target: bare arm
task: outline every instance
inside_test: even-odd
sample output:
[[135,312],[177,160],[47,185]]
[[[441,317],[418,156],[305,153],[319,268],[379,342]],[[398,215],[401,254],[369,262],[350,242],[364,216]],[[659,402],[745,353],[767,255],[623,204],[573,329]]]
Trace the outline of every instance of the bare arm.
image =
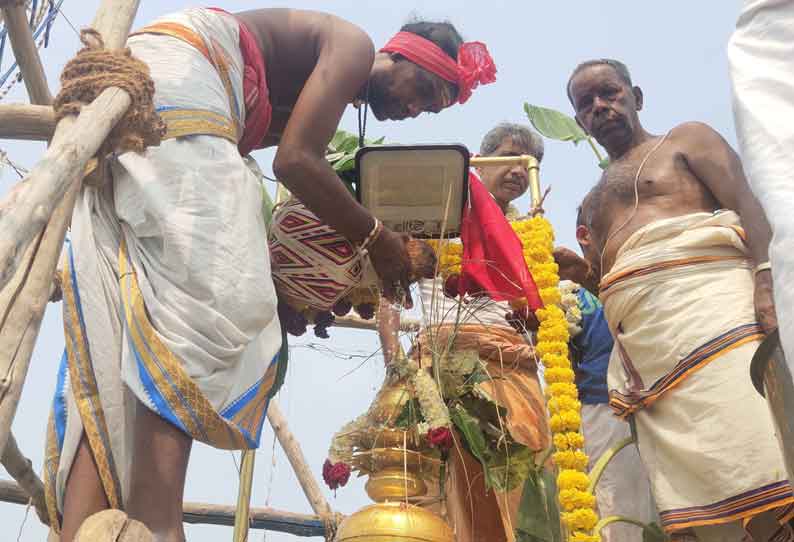
[[[273,166],[276,175],[292,193],[328,225],[352,242],[362,242],[373,229],[375,221],[371,214],[353,198],[325,159],[325,152],[346,107],[356,96],[368,79],[374,57],[374,48],[368,36],[355,26],[340,19],[329,16],[317,63],[300,94],[282,136]],[[408,259],[403,237],[385,229],[369,249],[372,263],[383,284],[384,295],[391,300],[398,298],[395,286],[402,286],[403,292],[408,292]],[[412,306],[408,295],[405,306]]]
[[699,123],[688,123],[679,127],[688,143],[686,157],[687,163],[697,178],[706,185],[723,207],[735,211],[740,215],[747,237],[747,245],[756,264],[766,262],[768,258],[768,248],[771,237],[771,229],[762,208],[750,189],[738,155],[719,134],[707,125]]
[[[772,235],[771,228],[762,208],[750,189],[738,156],[728,144],[716,131],[704,124],[698,123],[687,123],[679,128],[687,144],[686,160],[692,171],[699,180],[705,184],[723,207],[738,212],[747,237],[747,245],[751,255],[756,264],[768,261],[768,248]],[[755,281],[755,306],[758,319],[766,331],[770,331],[777,326],[772,293],[772,279],[769,270],[756,274]]]
[[334,133],[345,109],[366,82],[369,75],[374,55],[373,45],[367,36],[353,25],[329,16],[329,28],[326,32],[317,63],[301,92],[283,133],[273,165],[275,174],[284,185],[325,222],[354,243],[362,241],[373,227],[373,217],[349,193],[325,159],[326,148]]

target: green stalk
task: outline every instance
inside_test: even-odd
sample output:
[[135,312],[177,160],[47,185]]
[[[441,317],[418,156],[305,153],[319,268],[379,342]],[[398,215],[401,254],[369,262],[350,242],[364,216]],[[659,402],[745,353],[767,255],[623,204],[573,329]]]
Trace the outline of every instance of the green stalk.
[[620,522],[625,523],[631,524],[639,527],[644,530],[647,526],[643,522],[622,516],[608,516],[610,517],[600,519],[596,525],[594,529],[594,533],[600,534],[601,530],[611,524]]
[[599,162],[599,163],[603,162],[603,157],[602,155],[594,143],[592,138],[593,137],[587,136],[586,140],[595,154]]
[[589,474],[590,482],[588,490],[591,494],[594,494],[595,489],[603,473],[611,460],[617,453],[630,444],[634,442],[633,437],[628,437],[605,452],[598,460]]

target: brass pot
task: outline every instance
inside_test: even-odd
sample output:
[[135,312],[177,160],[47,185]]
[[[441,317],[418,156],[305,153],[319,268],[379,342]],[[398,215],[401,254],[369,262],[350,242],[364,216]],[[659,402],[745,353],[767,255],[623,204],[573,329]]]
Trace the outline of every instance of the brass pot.
[[427,487],[425,482],[419,474],[409,471],[405,471],[401,468],[386,468],[370,474],[365,489],[368,495],[372,500],[377,502],[392,501],[398,501],[414,497],[422,496],[427,494]]
[[369,417],[374,423],[389,425],[393,424],[402,411],[405,405],[410,399],[410,394],[404,382],[400,381],[395,383],[385,383],[374,399],[369,411]]
[[453,530],[439,517],[432,513],[419,507],[399,502],[388,502],[369,506],[347,517],[340,525],[335,542],[454,542]]

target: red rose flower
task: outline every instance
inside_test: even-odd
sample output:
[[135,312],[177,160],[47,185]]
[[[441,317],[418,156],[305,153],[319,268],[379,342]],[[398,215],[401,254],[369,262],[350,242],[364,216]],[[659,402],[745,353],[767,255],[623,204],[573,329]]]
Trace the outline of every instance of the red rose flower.
[[330,489],[335,490],[346,485],[349,479],[351,472],[350,466],[342,462],[332,464],[327,458],[323,466],[323,479]]
[[430,429],[427,434],[427,438],[431,445],[443,451],[451,449],[454,444],[454,439],[449,427],[438,427],[440,428]]

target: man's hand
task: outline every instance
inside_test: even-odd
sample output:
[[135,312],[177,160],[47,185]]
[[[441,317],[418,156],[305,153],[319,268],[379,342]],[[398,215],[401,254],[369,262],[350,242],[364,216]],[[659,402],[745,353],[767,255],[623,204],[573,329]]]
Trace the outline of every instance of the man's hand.
[[407,308],[413,307],[409,289],[410,284],[409,280],[410,268],[406,244],[411,236],[397,234],[384,227],[381,233],[368,250],[374,268],[381,281],[383,297],[393,303],[401,303]]
[[554,258],[559,267],[559,275],[561,280],[569,280],[581,285],[588,280],[586,279],[591,273],[590,265],[586,260],[568,248],[562,247],[556,247],[553,253]]
[[765,332],[769,333],[777,328],[777,321],[773,296],[773,288],[771,271],[765,270],[758,273],[755,278],[754,302],[757,319]]

